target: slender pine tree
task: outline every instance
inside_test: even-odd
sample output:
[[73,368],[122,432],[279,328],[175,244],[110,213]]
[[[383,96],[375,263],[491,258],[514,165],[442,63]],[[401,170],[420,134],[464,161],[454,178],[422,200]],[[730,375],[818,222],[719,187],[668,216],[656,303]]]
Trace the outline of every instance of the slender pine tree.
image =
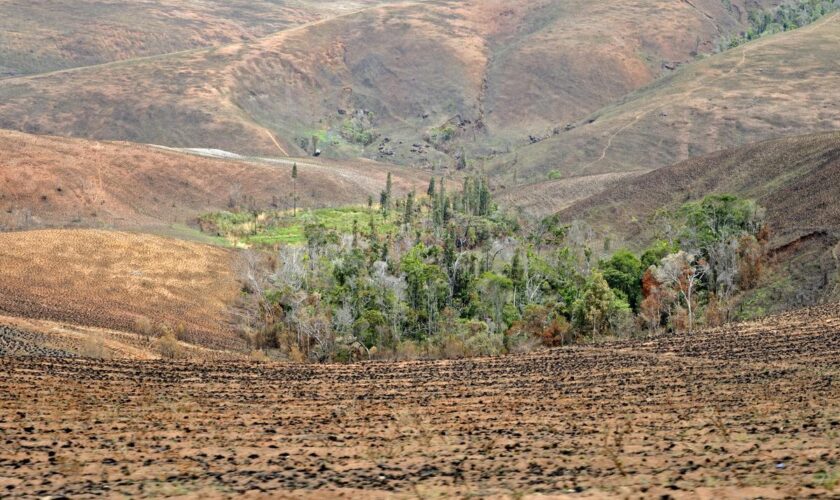
[[296,162],[293,165],[291,175],[293,182],[293,217],[296,217],[297,191],[296,186],[298,174],[298,170]]

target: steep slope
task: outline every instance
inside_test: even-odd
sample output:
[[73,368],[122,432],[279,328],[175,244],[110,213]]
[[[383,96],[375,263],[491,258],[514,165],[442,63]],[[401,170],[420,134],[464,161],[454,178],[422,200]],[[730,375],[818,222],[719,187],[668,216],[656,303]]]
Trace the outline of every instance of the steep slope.
[[375,1],[303,0],[158,0],[138,2],[111,0],[2,0],[0,7],[0,78],[92,65],[256,39],[284,29],[364,7]]
[[644,171],[637,171],[578,176],[520,185],[506,189],[503,187],[493,196],[499,203],[508,208],[517,210],[530,217],[540,218],[557,212],[572,205],[576,202],[590,198],[614,185],[645,173]]
[[[292,199],[291,165],[294,159],[270,161],[236,161],[209,158],[135,144],[98,142],[23,134],[0,130],[0,229],[16,229],[75,226],[86,227],[148,228],[183,224],[205,212],[227,208],[232,198],[253,197],[259,207],[291,207]],[[364,160],[337,162],[306,159],[298,161],[299,171],[297,191],[300,207],[333,206],[366,202],[369,195],[376,196],[384,186],[387,172],[394,172],[394,191],[401,195],[412,189],[424,190],[429,182],[426,174],[397,167],[388,167]]]
[[658,229],[650,219],[661,208],[674,208],[712,193],[730,193],[755,200],[764,207],[771,232],[771,254],[775,257],[777,272],[765,280],[761,307],[783,308],[840,297],[838,247],[840,240],[840,202],[837,195],[840,190],[840,131],[767,141],[690,160],[621,182],[560,212],[565,220],[583,219],[615,241],[640,246],[652,238]]
[[792,31],[763,38],[689,65],[622,100],[560,130],[552,137],[537,144],[518,149],[516,154],[497,159],[492,166],[495,172],[509,176],[515,168],[520,179],[532,178],[551,170],[557,170],[567,176],[650,169],[670,165],[681,160],[726,148],[786,135],[840,129],[840,61],[836,56],[840,41],[840,14],[833,14],[811,25]]
[[372,4],[247,43],[0,81],[0,127],[32,132],[190,147],[211,147],[246,153],[273,154],[311,152],[313,135],[325,154],[339,157],[368,156],[409,164],[448,165],[462,146],[472,151],[502,151],[531,134],[597,110],[618,97],[649,82],[698,53],[707,52],[717,37],[743,30],[746,20],[744,2],[734,1],[728,10],[719,0],[689,2],[625,0],[569,1],[444,0],[435,2],[409,2],[381,5]]

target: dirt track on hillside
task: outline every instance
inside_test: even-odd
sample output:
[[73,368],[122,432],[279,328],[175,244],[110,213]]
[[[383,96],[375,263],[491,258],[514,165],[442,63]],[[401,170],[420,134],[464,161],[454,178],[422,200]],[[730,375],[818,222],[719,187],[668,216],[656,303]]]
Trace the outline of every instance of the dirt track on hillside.
[[547,351],[525,356],[452,362],[308,366],[213,363],[204,365],[4,357],[0,362],[0,491],[15,496],[118,494],[154,496],[172,494],[231,496],[247,491],[264,495],[316,496],[390,494],[426,498],[469,494],[513,496],[531,493],[606,495],[756,497],[824,495],[837,483],[840,423],[840,307],[807,310],[772,320],[692,335]]

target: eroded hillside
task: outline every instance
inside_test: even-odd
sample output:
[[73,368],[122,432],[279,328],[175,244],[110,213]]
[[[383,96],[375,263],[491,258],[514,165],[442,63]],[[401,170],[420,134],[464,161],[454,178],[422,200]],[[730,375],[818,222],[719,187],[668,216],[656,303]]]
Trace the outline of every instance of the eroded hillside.
[[350,157],[362,155],[400,163],[449,166],[462,147],[485,154],[504,151],[550,129],[591,113],[700,54],[709,52],[715,39],[745,29],[747,12],[739,1],[727,8],[717,0],[687,2],[623,0],[619,2],[493,1],[407,2],[381,5],[371,4],[250,41],[215,48],[0,81],[0,123],[1,127],[38,133],[121,140],[185,147],[214,147],[238,152],[268,154],[301,154],[319,147],[328,155]]

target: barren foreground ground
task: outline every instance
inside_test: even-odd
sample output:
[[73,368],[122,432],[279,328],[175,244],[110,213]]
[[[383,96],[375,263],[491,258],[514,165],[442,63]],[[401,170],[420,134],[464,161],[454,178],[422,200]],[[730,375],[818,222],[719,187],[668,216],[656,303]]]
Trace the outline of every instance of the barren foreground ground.
[[539,352],[533,355],[468,361],[322,366],[235,364],[200,365],[0,356],[0,495],[24,496],[69,495],[233,495],[246,491],[258,496],[358,497],[358,493],[428,498],[472,495],[568,494],[573,496],[796,497],[838,495],[840,420],[840,306],[825,306],[759,322],[694,334]]

